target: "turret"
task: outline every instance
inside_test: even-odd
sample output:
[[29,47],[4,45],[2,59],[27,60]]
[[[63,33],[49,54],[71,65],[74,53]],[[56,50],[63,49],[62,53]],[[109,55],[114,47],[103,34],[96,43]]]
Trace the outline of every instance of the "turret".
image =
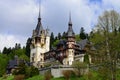
[[66,34],[67,44],[67,57],[68,58],[64,59],[64,64],[68,65],[72,65],[72,63],[74,60],[74,55],[75,49],[74,51],[75,39],[75,34],[72,28],[71,14],[69,14],[69,19],[68,26],[68,30]]
[[49,50],[50,42],[49,29],[47,29],[45,30],[42,25],[40,13],[40,4],[39,6],[39,13],[37,25],[35,29],[34,31],[33,29],[32,39],[30,55],[30,62],[34,64],[32,65],[38,68],[43,67],[44,67],[44,53],[48,52]]

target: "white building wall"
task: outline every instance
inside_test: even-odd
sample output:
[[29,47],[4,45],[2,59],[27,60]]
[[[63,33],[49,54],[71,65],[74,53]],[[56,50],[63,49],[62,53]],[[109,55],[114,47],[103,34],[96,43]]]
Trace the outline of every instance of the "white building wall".
[[74,60],[74,49],[68,49],[67,53],[67,55],[68,53],[67,58],[66,57],[63,61],[63,65],[72,65],[72,64]]
[[46,38],[46,51],[47,53],[50,49],[50,37],[48,35]]
[[72,63],[74,60],[74,50],[73,49],[69,49],[68,52],[68,60],[69,64],[67,65],[72,65]]
[[[35,48],[31,48],[30,58],[30,62],[33,62],[32,59],[34,57],[34,61],[33,65],[36,67],[41,66],[37,64],[40,62],[40,63],[44,63],[44,54],[46,51],[46,45],[44,43],[44,46],[41,46],[41,43],[37,43],[36,45],[35,43]],[[42,58],[42,62],[41,60]],[[33,55],[34,53],[34,56]]]
[[80,54],[75,56],[75,60],[82,62],[84,62],[84,55],[86,54]]

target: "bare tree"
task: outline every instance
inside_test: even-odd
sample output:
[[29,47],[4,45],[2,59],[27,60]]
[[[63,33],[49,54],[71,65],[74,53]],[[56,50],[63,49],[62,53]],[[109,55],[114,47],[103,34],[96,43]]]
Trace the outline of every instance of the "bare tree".
[[87,69],[87,65],[85,63],[78,61],[74,61],[72,67],[74,67],[74,71],[77,76],[80,77],[85,74],[85,73]]
[[[115,12],[117,11],[112,10],[110,11],[106,11],[102,14],[104,15],[99,16],[97,25],[96,25],[101,33],[99,34],[103,35],[104,39],[103,42],[105,44],[102,44],[102,48],[104,46],[102,54],[105,54],[107,59],[105,60],[108,64],[110,68],[111,74],[111,78],[112,80],[116,80],[116,66],[118,50],[119,47],[117,39],[118,39],[117,32],[118,29],[120,25],[120,17],[119,13]],[[103,58],[105,57],[103,56],[102,56]]]

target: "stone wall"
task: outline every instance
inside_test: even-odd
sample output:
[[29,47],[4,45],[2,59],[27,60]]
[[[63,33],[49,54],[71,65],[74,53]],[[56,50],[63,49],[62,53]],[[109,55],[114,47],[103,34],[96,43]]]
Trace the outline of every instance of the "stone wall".
[[70,68],[63,67],[65,68],[51,68],[51,73],[53,77],[62,77],[63,76],[62,73],[64,70],[73,70],[73,68],[68,67]]
[[[57,65],[59,66],[54,66],[46,68],[39,69],[40,73],[40,74],[44,75],[46,73],[44,72],[50,71],[53,77],[57,78],[58,77],[62,77],[63,76],[62,72],[65,70],[74,70],[74,68],[69,66]],[[87,69],[80,70],[86,74],[89,70],[89,68],[85,68]]]

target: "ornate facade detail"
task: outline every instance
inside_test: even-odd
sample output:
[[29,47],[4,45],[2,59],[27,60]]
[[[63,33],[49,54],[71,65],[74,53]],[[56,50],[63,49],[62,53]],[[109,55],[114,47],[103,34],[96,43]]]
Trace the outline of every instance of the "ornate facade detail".
[[50,42],[49,29],[47,29],[45,30],[42,25],[40,15],[38,18],[38,22],[35,30],[33,30],[32,38],[31,45],[30,61],[34,66],[38,68],[43,67],[44,67],[44,53],[49,51],[50,49],[49,50],[50,44]]
[[38,68],[47,67],[45,66],[51,65],[55,65],[53,64],[57,63],[65,65],[72,65],[73,61],[78,60],[82,62],[83,62],[84,58],[84,50],[81,50],[81,48],[80,44],[75,41],[75,34],[72,27],[71,14],[69,17],[68,27],[68,31],[67,29],[65,40],[60,40],[58,44],[57,44],[55,48],[51,49],[50,48],[50,39],[49,30],[48,28],[45,30],[42,25],[40,15],[38,18],[38,22],[35,30],[33,30],[31,45],[30,61],[33,65],[34,66]]

